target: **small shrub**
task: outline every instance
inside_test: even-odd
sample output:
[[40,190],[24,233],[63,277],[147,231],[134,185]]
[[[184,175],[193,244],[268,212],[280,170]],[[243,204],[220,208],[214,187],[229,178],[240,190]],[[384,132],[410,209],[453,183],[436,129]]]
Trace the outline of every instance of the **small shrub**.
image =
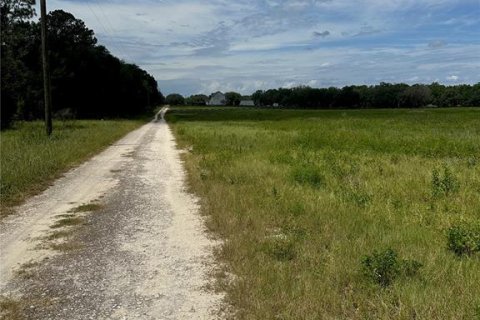
[[448,249],[452,251],[459,256],[464,255],[471,255],[477,252],[480,252],[480,226],[469,226],[464,224],[462,225],[455,225],[448,229],[447,234],[447,243]]
[[362,260],[363,269],[364,275],[383,287],[387,287],[399,276],[412,277],[416,275],[422,266],[422,264],[414,260],[407,260],[403,259],[399,260],[396,252],[391,249],[387,249],[381,252],[375,251],[370,255],[365,256]]
[[438,197],[443,195],[447,196],[453,193],[458,192],[459,187],[459,183],[457,178],[456,178],[448,167],[444,167],[443,177],[437,169],[432,170],[432,192],[434,197]]
[[375,282],[379,284],[384,287],[390,285],[392,281],[396,278],[399,273],[399,268],[397,259],[397,255],[392,249],[388,249],[382,252],[374,251],[371,256],[365,256],[362,260],[364,274]]

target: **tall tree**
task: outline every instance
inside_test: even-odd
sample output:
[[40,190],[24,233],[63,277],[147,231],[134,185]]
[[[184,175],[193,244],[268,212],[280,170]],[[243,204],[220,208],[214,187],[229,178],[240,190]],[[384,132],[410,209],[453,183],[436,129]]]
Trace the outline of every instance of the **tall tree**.
[[237,106],[239,105],[242,98],[241,94],[240,94],[236,92],[226,92],[225,95],[226,101],[226,105],[231,106]]
[[417,108],[425,106],[432,101],[432,95],[431,90],[428,86],[422,85],[414,85],[405,89],[403,93],[400,96],[400,103],[402,107]]
[[0,120],[2,129],[8,127],[11,122],[13,117],[22,101],[20,93],[24,91],[27,86],[30,73],[24,62],[24,59],[27,53],[26,48],[26,43],[31,39],[31,25],[29,21],[35,14],[34,8],[35,0],[0,0],[1,40],[1,106]]
[[[51,61],[52,85],[52,99],[54,103],[54,111],[69,108],[79,117],[84,118],[113,117],[131,117],[150,110],[157,104],[162,102],[163,96],[159,93],[155,79],[136,65],[126,63],[113,56],[105,47],[97,45],[97,40],[92,30],[88,28],[82,20],[76,18],[71,14],[62,10],[56,10],[49,13],[48,18],[49,41]],[[41,111],[38,104],[31,102],[25,108],[29,114],[39,117]],[[39,70],[38,59],[34,58],[38,53],[32,53],[32,57],[28,60],[32,70]],[[36,38],[37,44],[32,47],[32,52],[36,51],[40,40]],[[38,23],[34,26],[38,29]]]
[[165,99],[165,103],[171,105],[183,105],[185,104],[185,100],[183,96],[180,94],[176,93],[172,93],[172,94],[167,95]]
[[184,100],[187,105],[197,106],[201,106],[206,105],[208,100],[209,100],[209,97],[203,94],[195,94],[197,95],[192,95]]

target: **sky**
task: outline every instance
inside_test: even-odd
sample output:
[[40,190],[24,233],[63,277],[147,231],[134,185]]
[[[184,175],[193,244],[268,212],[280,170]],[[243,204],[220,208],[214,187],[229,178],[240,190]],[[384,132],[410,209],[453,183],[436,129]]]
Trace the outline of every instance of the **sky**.
[[163,94],[178,93],[187,96],[192,94],[233,91],[248,95],[259,89],[300,86],[322,87],[369,84],[384,82],[425,83],[438,82],[449,85],[480,82],[480,0],[136,0],[48,0],[47,10],[62,9],[73,14],[94,30],[99,43],[106,46],[113,54],[127,62],[135,63],[155,77]]

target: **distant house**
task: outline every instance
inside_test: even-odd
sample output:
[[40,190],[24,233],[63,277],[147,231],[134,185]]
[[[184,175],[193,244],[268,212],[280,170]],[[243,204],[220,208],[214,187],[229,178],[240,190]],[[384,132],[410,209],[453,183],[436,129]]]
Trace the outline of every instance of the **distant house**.
[[226,99],[225,95],[221,92],[215,92],[210,98],[207,104],[213,106],[222,106],[226,104]]
[[242,106],[255,106],[254,101],[252,100],[241,100],[239,105]]

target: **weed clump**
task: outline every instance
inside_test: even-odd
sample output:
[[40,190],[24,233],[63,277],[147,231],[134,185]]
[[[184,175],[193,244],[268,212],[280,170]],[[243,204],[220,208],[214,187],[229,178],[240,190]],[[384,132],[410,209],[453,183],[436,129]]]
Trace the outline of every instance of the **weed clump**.
[[447,234],[447,245],[449,250],[453,251],[456,255],[460,256],[465,255],[471,255],[480,252],[480,225],[473,225],[459,224],[455,225],[448,229]]
[[80,217],[66,217],[61,219],[56,222],[49,228],[55,229],[72,226],[78,225],[83,223],[84,221],[84,219]]
[[97,203],[91,203],[87,204],[83,204],[77,207],[72,209],[69,211],[70,213],[89,212],[98,210],[102,208],[102,205],[101,205]]
[[296,256],[294,244],[290,239],[286,239],[279,237],[271,241],[267,246],[267,251],[271,257],[278,261],[284,262],[293,260]]
[[314,188],[321,188],[324,184],[324,177],[320,173],[315,167],[307,166],[302,166],[294,169],[293,172],[293,178],[296,183],[303,185],[308,185]]
[[388,287],[398,276],[411,277],[416,275],[422,266],[420,262],[413,260],[399,259],[397,253],[391,249],[387,249],[384,251],[375,251],[370,255],[364,256],[362,259],[363,272],[365,276],[383,287]]
[[448,167],[444,167],[443,175],[436,169],[433,170],[432,175],[432,193],[434,197],[449,196],[450,194],[458,192],[459,188],[459,183],[457,178],[453,174]]

